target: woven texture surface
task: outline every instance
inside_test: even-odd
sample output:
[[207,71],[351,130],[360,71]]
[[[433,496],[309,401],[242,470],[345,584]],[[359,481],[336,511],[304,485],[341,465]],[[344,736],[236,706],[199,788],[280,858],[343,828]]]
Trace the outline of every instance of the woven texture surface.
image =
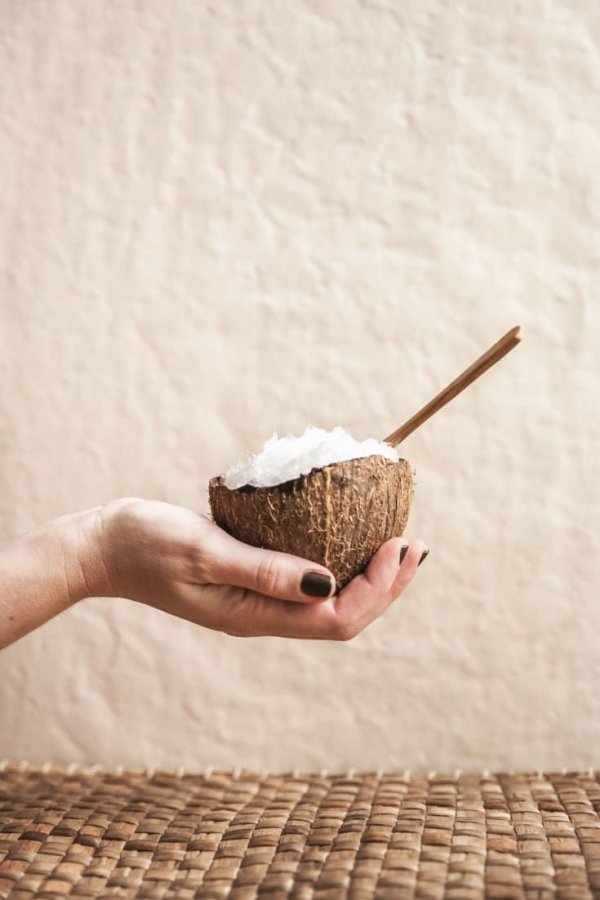
[[498,898],[600,897],[600,786],[595,773],[467,775],[354,774],[260,775],[243,772],[184,773],[38,769],[5,765],[0,774],[0,897],[59,896],[249,898],[258,896],[304,898]]

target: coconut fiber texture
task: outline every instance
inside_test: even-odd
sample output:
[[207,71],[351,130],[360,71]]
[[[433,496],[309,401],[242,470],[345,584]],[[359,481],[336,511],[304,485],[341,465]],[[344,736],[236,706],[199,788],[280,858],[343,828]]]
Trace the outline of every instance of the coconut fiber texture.
[[39,769],[6,765],[0,775],[0,897],[28,900],[33,897],[224,898],[243,900],[258,897],[303,900],[446,898],[477,900],[481,898],[600,898],[600,789],[597,773],[412,776],[408,773],[293,774],[133,772]]
[[394,462],[378,455],[333,464],[314,470],[309,474],[273,487],[262,488],[244,487],[229,491],[221,477],[212,478],[209,484],[209,499],[214,520],[221,527],[238,539],[252,545],[293,554],[324,565],[333,572],[339,589],[363,570],[373,555],[387,539],[402,535],[407,522],[413,490],[413,472],[407,460]]

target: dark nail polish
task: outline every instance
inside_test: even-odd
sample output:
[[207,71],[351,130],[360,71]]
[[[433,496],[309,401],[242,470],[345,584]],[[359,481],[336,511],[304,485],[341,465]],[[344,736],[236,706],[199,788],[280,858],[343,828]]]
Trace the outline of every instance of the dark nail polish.
[[331,593],[332,583],[330,576],[317,571],[307,571],[302,577],[300,585],[301,591],[306,595],[316,597],[326,597]]
[[409,547],[408,543],[401,548],[399,558],[399,564],[401,565],[407,553],[409,548]]
[[418,564],[419,567],[424,560],[425,560],[429,553],[430,552],[429,549],[426,549],[422,554],[420,560]]

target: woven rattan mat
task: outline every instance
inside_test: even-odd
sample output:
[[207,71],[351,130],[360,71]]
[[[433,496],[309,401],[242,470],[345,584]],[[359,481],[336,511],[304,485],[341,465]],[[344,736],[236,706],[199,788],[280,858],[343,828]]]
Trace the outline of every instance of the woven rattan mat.
[[503,898],[600,897],[600,785],[594,773],[411,776],[407,774],[255,774],[244,772],[184,773],[38,769],[5,765],[0,772],[0,896],[15,898],[74,896],[82,897],[317,898]]

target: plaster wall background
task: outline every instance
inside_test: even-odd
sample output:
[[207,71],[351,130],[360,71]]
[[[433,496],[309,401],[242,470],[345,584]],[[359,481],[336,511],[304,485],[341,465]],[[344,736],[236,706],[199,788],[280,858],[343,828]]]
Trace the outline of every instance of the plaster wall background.
[[404,598],[366,632],[348,644],[232,639],[121,600],[89,600],[0,654],[0,756],[40,762],[274,768],[517,768],[597,765],[600,739],[599,464],[599,306],[600,12],[594,0],[535,0],[531,2],[347,0],[144,1],[0,0],[0,536],[4,541],[43,520],[123,495],[148,496],[207,511],[207,481],[272,434],[342,424],[359,437],[387,435],[510,327],[521,322],[526,338],[519,349],[407,441],[403,449],[417,469],[418,487],[408,533],[428,541],[432,553]]

